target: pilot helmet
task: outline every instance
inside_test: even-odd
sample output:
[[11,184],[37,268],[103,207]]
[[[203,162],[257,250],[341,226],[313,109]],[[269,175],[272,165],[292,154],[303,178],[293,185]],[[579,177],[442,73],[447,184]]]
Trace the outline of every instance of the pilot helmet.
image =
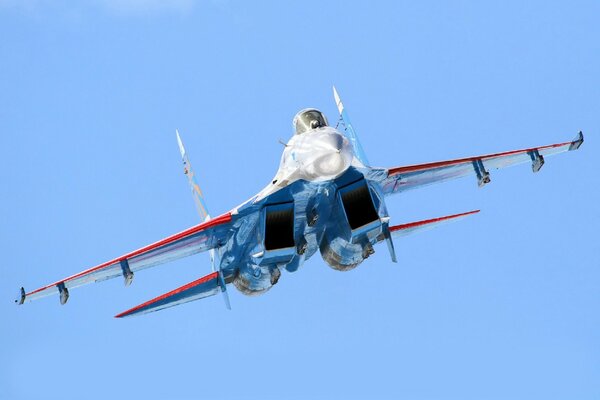
[[293,120],[293,125],[295,134],[301,134],[313,129],[321,127],[328,126],[327,120],[324,114],[320,111],[314,108],[308,108],[302,110],[297,113]]

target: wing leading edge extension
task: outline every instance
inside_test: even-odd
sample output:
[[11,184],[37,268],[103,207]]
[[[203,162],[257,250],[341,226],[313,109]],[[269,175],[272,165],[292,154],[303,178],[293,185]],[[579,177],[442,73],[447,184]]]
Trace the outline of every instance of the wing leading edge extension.
[[480,187],[490,182],[489,170],[502,168],[518,164],[531,162],[533,172],[538,172],[544,164],[544,157],[568,151],[576,150],[580,147],[584,140],[582,132],[579,132],[577,137],[573,141],[532,148],[451,160],[392,168],[388,169],[387,177],[381,182],[384,193],[387,195],[452,179],[470,175],[476,176]]
[[68,300],[70,289],[89,283],[101,281],[121,276],[123,277],[127,286],[133,279],[134,272],[214,248],[221,242],[226,241],[232,216],[230,212],[222,215],[132,252],[35,290],[27,294],[22,287],[20,298],[15,301],[19,304],[23,304],[26,300],[31,301],[59,292],[62,305]]

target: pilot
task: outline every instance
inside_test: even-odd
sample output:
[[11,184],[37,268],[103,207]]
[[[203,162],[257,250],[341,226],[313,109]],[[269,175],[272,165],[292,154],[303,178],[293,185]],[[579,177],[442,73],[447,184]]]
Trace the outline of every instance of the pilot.
[[322,127],[328,126],[327,120],[324,114],[320,111],[314,108],[308,108],[302,110],[297,113],[293,120],[293,124],[294,130],[296,135],[302,134],[310,130],[316,129]]

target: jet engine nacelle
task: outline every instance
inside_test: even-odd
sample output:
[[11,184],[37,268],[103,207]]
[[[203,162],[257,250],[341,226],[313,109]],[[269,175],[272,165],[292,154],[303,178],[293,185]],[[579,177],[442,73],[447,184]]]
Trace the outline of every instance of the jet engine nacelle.
[[354,268],[367,258],[374,253],[373,244],[383,239],[382,226],[377,210],[380,204],[377,196],[373,195],[365,180],[361,179],[338,190],[336,205],[332,211],[331,222],[326,229],[320,244],[320,250],[322,257],[331,268],[342,271],[347,271]]
[[276,284],[282,274],[277,266],[262,266],[249,264],[241,268],[233,281],[234,286],[242,293],[249,296],[254,296],[262,294],[269,290],[272,286]]
[[373,247],[369,244],[354,244],[342,238],[338,237],[331,240],[325,236],[321,243],[320,250],[323,260],[332,268],[339,271],[348,271],[353,269],[356,267],[373,252]]

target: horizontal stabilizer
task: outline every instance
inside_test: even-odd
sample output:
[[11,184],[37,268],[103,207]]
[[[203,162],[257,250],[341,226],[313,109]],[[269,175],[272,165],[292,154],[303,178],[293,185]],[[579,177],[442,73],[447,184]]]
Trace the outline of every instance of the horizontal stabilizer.
[[419,221],[390,227],[390,231],[393,237],[402,236],[406,236],[410,234],[433,228],[447,222],[454,221],[458,220],[470,215],[480,212],[480,210],[475,210],[469,212],[441,217],[437,218]]
[[174,306],[196,300],[214,295],[221,291],[219,273],[214,272],[178,288],[121,313],[115,316],[117,318],[127,317],[135,315],[139,315],[157,311]]

